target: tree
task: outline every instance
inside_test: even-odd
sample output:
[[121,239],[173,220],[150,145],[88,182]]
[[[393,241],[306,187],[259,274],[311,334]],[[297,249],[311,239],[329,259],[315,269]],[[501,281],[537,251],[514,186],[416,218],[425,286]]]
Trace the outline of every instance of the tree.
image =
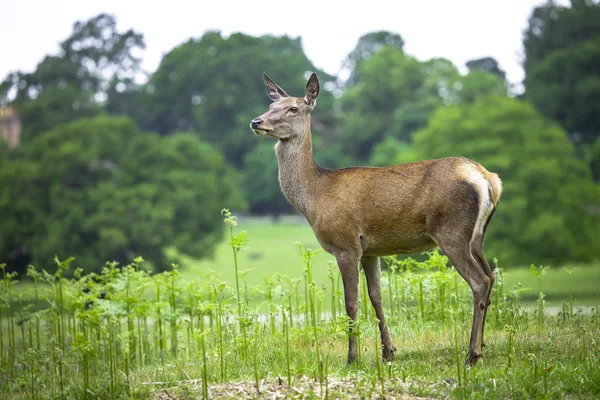
[[373,55],[385,46],[391,46],[403,52],[404,42],[402,37],[398,34],[387,31],[377,31],[368,33],[360,37],[353,51],[349,54],[344,62],[342,69],[349,71],[350,75],[346,81],[344,86],[353,85],[359,78],[360,70],[359,65],[364,61],[370,60]]
[[477,70],[488,72],[497,75],[502,81],[506,81],[506,76],[505,71],[502,70],[497,60],[492,57],[484,57],[481,58],[470,60],[466,62],[466,66],[468,67],[469,71],[479,71]]
[[[365,162],[369,158],[373,145],[388,135],[392,135],[406,139],[410,135],[410,131],[402,131],[404,118],[408,113],[404,109],[411,108],[414,112],[415,104],[420,103],[417,95],[418,89],[423,86],[424,75],[421,63],[413,57],[407,55],[397,48],[390,46],[385,46],[372,55],[370,59],[358,65],[358,73],[362,78],[353,85],[348,87],[341,100],[344,117],[344,126],[340,134],[343,153],[349,154],[358,162]],[[408,130],[413,129],[419,122],[410,121]],[[396,115],[401,122],[394,121]],[[416,120],[421,121],[422,113]]]
[[459,86],[459,90],[457,95],[459,99],[458,103],[465,104],[472,103],[488,95],[493,94],[506,96],[508,93],[508,88],[507,84],[498,74],[474,69],[460,79]]
[[[369,165],[380,167],[397,164],[399,159],[404,159],[407,153],[413,152],[411,144],[399,140],[390,136],[375,145]],[[412,160],[411,156],[407,157]]]
[[364,61],[357,66],[361,79],[347,88],[341,100],[344,125],[340,133],[343,153],[352,156],[355,162],[366,163],[371,158],[374,147],[389,137],[408,143],[411,141],[413,133],[426,126],[432,113],[440,107],[474,101],[480,97],[492,93],[507,93],[506,85],[494,74],[478,70],[472,71],[467,76],[462,76],[454,65],[446,59],[433,59],[422,62],[393,46],[383,46],[371,55],[369,60]]
[[[257,143],[249,127],[249,121],[264,112],[269,103],[262,80],[262,72],[267,73],[287,88],[291,96],[304,94],[305,74],[316,69],[305,55],[299,38],[264,36],[258,38],[236,33],[225,39],[219,32],[209,32],[197,40],[191,40],[176,47],[164,57],[158,69],[152,76],[146,88],[150,94],[149,111],[153,118],[146,127],[158,130],[162,135],[181,130],[192,130],[224,152],[228,160],[237,166],[241,166],[244,156]],[[332,95],[324,89],[320,100],[325,109],[332,103]],[[320,111],[315,111],[314,120],[326,125],[327,116]],[[332,78],[319,71],[325,86]]]
[[167,137],[140,133],[129,118],[101,116],[61,125],[40,135],[27,144],[17,162],[0,166],[0,184],[12,188],[0,197],[0,217],[5,221],[0,232],[0,259],[7,260],[12,268],[24,268],[26,262],[41,266],[50,264],[55,254],[62,258],[75,256],[77,265],[87,270],[99,270],[105,261],[128,262],[140,254],[158,269],[167,267],[170,260],[167,254],[169,247],[194,257],[207,256],[221,239],[223,226],[219,212],[224,206],[239,210],[245,205],[237,187],[237,176],[218,151],[192,134],[180,133]]
[[242,188],[247,197],[250,207],[251,212],[257,214],[269,214],[276,218],[281,214],[287,212],[295,212],[284,196],[279,186],[278,175],[278,168],[277,159],[271,142],[264,142],[259,144],[250,152],[246,154],[242,171],[243,171]]
[[0,217],[2,221],[0,228],[0,263],[6,262],[10,268],[24,270],[29,262],[32,249],[31,240],[43,225],[43,217],[39,210],[40,192],[38,186],[40,171],[39,166],[34,162],[24,159],[20,153],[19,149],[8,149],[4,142],[0,139],[0,187],[4,188],[0,192]]
[[589,164],[592,170],[593,175],[596,182],[600,182],[600,136],[595,142],[595,143],[585,146],[586,160]]
[[[597,239],[600,235],[600,214],[591,211],[598,206],[599,191],[592,181],[589,167],[575,156],[573,146],[560,127],[541,116],[532,105],[520,100],[495,95],[486,97],[473,103],[438,109],[426,128],[415,134],[413,160],[451,156],[464,156],[479,162],[488,169],[499,174],[504,184],[504,192],[487,235],[486,247],[505,264],[558,263],[569,261],[590,261],[599,254],[600,244]],[[405,158],[397,161],[407,162]]]
[[140,53],[145,46],[142,35],[131,30],[122,33],[117,30],[115,17],[107,14],[101,14],[84,22],[75,22],[71,36],[60,43],[60,51],[58,55],[46,56],[32,73],[17,72],[9,74],[0,86],[0,102],[11,102],[18,108],[23,125],[22,141],[27,142],[38,134],[60,124],[100,113],[108,97],[108,89],[130,81],[140,72]]
[[574,140],[592,143],[600,134],[600,74],[598,70],[600,63],[600,2],[587,0],[571,0],[571,7],[560,6],[550,1],[534,10],[530,18],[528,27],[524,34],[526,98],[532,102],[543,114],[559,122]]

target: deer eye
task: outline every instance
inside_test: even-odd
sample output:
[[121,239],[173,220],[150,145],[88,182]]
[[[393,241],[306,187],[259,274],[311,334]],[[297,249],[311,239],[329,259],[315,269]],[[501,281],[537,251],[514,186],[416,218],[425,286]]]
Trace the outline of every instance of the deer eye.
[[294,107],[292,107],[288,110],[294,113],[296,113],[298,110],[298,108]]

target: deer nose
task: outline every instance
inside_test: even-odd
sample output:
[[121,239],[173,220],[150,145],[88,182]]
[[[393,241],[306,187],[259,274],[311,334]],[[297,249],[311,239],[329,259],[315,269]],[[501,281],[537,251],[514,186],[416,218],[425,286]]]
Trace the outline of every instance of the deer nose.
[[251,127],[254,129],[258,128],[259,125],[263,123],[263,122],[260,118],[256,118],[251,121]]

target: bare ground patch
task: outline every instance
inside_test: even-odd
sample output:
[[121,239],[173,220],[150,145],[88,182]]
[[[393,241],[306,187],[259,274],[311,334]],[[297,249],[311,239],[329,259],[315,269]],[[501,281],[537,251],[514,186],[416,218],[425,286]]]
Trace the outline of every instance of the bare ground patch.
[[[290,387],[283,378],[269,378],[260,380],[258,390],[254,381],[242,381],[208,385],[208,399],[306,399],[317,398],[350,399],[424,399],[430,398],[416,396],[408,393],[410,386],[417,383],[404,382],[400,379],[385,380],[383,391],[380,383],[358,378],[330,378],[322,383],[311,377],[294,378]],[[191,399],[202,399],[202,380],[181,381],[179,385],[167,388],[155,389],[154,400]]]

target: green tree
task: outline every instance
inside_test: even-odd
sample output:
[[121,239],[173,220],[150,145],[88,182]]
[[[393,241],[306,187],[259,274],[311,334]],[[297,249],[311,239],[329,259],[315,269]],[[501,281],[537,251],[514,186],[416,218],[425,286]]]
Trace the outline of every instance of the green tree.
[[402,51],[404,46],[404,39],[398,34],[387,31],[377,31],[368,33],[360,37],[355,47],[345,60],[342,69],[349,71],[350,75],[346,81],[345,86],[354,84],[360,78],[360,70],[359,66],[362,62],[370,60],[373,55],[385,46],[391,46]]
[[[433,112],[440,107],[471,102],[482,96],[492,93],[507,93],[506,84],[494,74],[479,70],[471,71],[467,76],[462,76],[454,65],[446,59],[433,59],[421,62],[394,46],[384,45],[358,65],[360,80],[347,88],[341,100],[343,127],[340,133],[340,141],[343,153],[352,157],[356,162],[365,163],[372,157],[375,146],[389,143],[384,140],[390,137],[409,143],[414,132],[426,126]],[[379,155],[377,163],[384,161]]]
[[208,256],[222,236],[223,225],[219,213],[222,207],[242,208],[244,203],[237,187],[237,176],[220,153],[193,134],[179,133],[166,137],[138,132],[132,121],[124,117],[99,116],[61,125],[40,135],[27,144],[17,162],[0,166],[0,184],[12,188],[0,197],[0,217],[6,222],[0,230],[1,259],[15,263],[14,268],[24,268],[18,261],[27,261],[39,266],[48,266],[56,253],[62,258],[74,256],[78,265],[88,270],[98,270],[107,259],[126,263],[139,254],[159,269],[169,266],[168,250],[172,248],[194,257]]
[[[413,160],[451,156],[464,156],[479,162],[488,169],[499,174],[504,184],[504,191],[497,211],[488,232],[486,243],[488,254],[496,256],[505,263],[522,265],[532,263],[557,263],[569,261],[591,261],[600,253],[600,214],[592,212],[598,206],[599,192],[592,180],[589,166],[575,157],[574,148],[561,128],[543,117],[529,103],[502,96],[488,96],[473,103],[438,109],[426,128],[415,134]],[[408,161],[405,156],[401,161]]]
[[460,100],[456,103],[466,104],[475,102],[479,99],[491,94],[503,95],[506,96],[508,92],[508,87],[505,81],[496,73],[486,72],[486,71],[474,69],[460,79],[460,83],[458,85],[459,90],[457,95]]
[[594,177],[595,181],[600,181],[600,136],[595,142],[595,143],[585,146],[586,159],[589,163],[591,167]]
[[384,139],[375,145],[369,165],[374,166],[387,166],[396,164],[399,159],[404,159],[405,156],[412,160],[412,156],[406,154],[413,153],[413,146],[410,144],[399,140],[391,136]]
[[505,71],[502,70],[497,60],[492,57],[484,57],[470,60],[466,62],[466,66],[468,67],[469,71],[476,71],[478,70],[492,73],[498,76],[502,81],[506,81],[506,76]]
[[550,1],[534,10],[529,20],[529,24],[524,36],[525,61],[524,66],[526,74],[525,82],[527,98],[545,115],[559,122],[575,141],[594,142],[600,135],[600,72],[597,67],[600,63],[600,2],[588,0],[572,0],[569,8]]
[[[402,131],[403,117],[408,113],[403,110],[409,108],[415,108],[415,104],[420,103],[417,93],[424,80],[424,73],[420,62],[413,57],[407,55],[398,48],[391,46],[384,46],[376,52],[372,54],[369,60],[358,64],[358,73],[361,78],[353,85],[348,87],[341,100],[344,126],[340,134],[340,141],[342,145],[342,153],[351,155],[357,162],[367,162],[374,145],[388,135],[405,139],[409,137],[410,132]],[[400,114],[401,124],[394,120],[396,111]],[[416,124],[412,123],[412,130]]]
[[289,213],[294,211],[283,195],[279,186],[278,175],[278,166],[272,143],[270,142],[262,142],[255,147],[252,151],[246,154],[242,170],[243,172],[242,187],[247,197],[251,212],[257,214],[269,214],[276,218],[281,214],[286,212]]
[[[237,33],[225,38],[219,32],[209,32],[197,40],[191,40],[176,47],[164,57],[157,71],[152,75],[146,89],[150,94],[148,110],[153,117],[146,127],[165,134],[181,130],[195,130],[203,138],[224,151],[228,160],[238,166],[242,164],[244,155],[258,143],[249,129],[249,121],[266,111],[269,103],[262,80],[262,72],[267,73],[287,88],[290,95],[300,96],[304,93],[305,73],[316,70],[304,53],[300,39],[293,39],[286,36],[278,37],[271,36],[255,37]],[[333,96],[325,90],[319,100],[325,110],[331,106]],[[326,124],[329,117],[321,111],[315,110],[314,119],[316,123]],[[325,88],[332,78],[324,73],[318,72]]]
[[100,14],[84,22],[75,22],[71,35],[60,44],[59,54],[46,56],[32,73],[15,72],[8,75],[0,86],[0,103],[11,102],[18,107],[23,126],[22,141],[27,142],[38,134],[62,123],[97,114],[101,111],[108,98],[110,86],[115,87],[130,81],[140,72],[140,52],[145,47],[142,35],[131,30],[121,32],[117,30],[115,17],[107,14]]
[[43,220],[42,214],[39,209],[40,192],[38,187],[40,171],[39,166],[34,162],[24,159],[19,149],[9,149],[4,142],[0,139],[0,188],[0,216],[0,258],[10,266],[25,268],[30,260],[31,240],[42,226]]

